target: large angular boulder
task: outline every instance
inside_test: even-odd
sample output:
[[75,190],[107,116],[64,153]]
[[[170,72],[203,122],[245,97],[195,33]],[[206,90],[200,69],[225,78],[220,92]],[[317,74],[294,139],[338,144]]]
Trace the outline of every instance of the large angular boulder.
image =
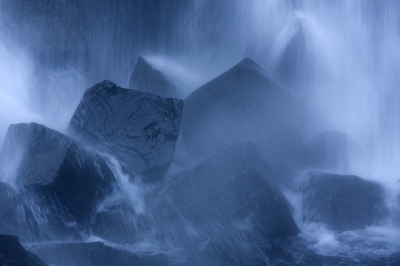
[[[374,243],[374,240],[363,243],[364,247],[372,247],[376,244],[375,249],[371,248],[371,252],[365,252],[365,248],[363,249],[352,243],[351,249],[346,249],[348,243],[344,242],[344,247],[338,247],[334,250],[328,251],[322,251],[318,248],[310,248],[310,241],[301,236],[277,241],[269,241],[265,246],[264,251],[268,259],[262,258],[249,265],[287,265],[310,266],[315,266],[324,265],[328,266],[345,265],[363,265],[367,266],[382,265],[397,265],[400,258],[400,252],[389,243],[383,244]],[[338,242],[343,243],[340,239]]]
[[139,57],[135,66],[135,68],[130,78],[129,83],[129,88],[141,91],[152,93],[163,97],[174,98],[180,98],[181,94],[179,89],[177,85],[175,85],[171,78],[170,78],[160,70],[155,67],[142,57]]
[[289,93],[269,76],[266,71],[250,59],[246,58],[231,69],[199,88],[187,97],[185,101],[185,107],[181,125],[182,138],[187,145],[189,151],[198,156],[207,156],[238,141],[245,140],[255,142],[272,166],[279,164],[297,163],[301,157],[300,155],[303,149],[303,145],[296,131],[296,117],[294,107]]
[[109,265],[118,266],[144,265],[143,266],[169,265],[164,255],[150,254],[135,254],[126,250],[114,248],[103,244],[102,242],[78,243],[47,243],[30,245],[29,250],[37,254],[47,262],[52,265],[64,265],[87,266],[107,266]]
[[[170,179],[163,185],[154,197],[154,203],[148,206],[152,214],[151,218],[152,228],[157,228],[153,233],[157,241],[165,242],[167,246],[171,245],[198,252],[200,251],[201,256],[212,257],[224,261],[238,261],[243,258],[259,256],[261,251],[257,246],[269,239],[285,238],[296,235],[299,231],[291,215],[287,201],[275,185],[269,165],[253,143],[240,143],[222,151],[197,166]],[[146,230],[140,228],[138,238],[143,231],[143,238],[147,234]]]
[[107,165],[106,161],[98,155],[93,153],[72,139],[56,131],[35,123],[28,124],[16,124],[9,127],[0,156],[2,164],[18,162],[18,166],[15,175],[15,183],[30,189],[41,195],[46,199],[55,201],[53,203],[78,218],[85,219],[89,216],[100,199],[112,192],[112,184],[115,180],[114,175]]
[[277,58],[273,59],[273,63],[274,73],[285,87],[293,89],[293,93],[302,92],[309,86],[315,71],[315,60],[311,44],[307,35],[307,27],[301,19],[294,19],[291,23],[283,39],[277,42],[275,49]]
[[312,172],[309,175],[303,188],[303,214],[306,222],[313,222],[326,223],[333,229],[340,231],[363,229],[368,226],[374,225],[378,225],[388,216],[388,210],[385,204],[385,194],[383,188],[378,184],[374,182],[365,180],[359,177],[350,175],[340,175],[318,172]]
[[102,147],[121,162],[124,169],[131,174],[141,174],[145,177],[145,181],[156,181],[161,180],[168,169],[173,158],[176,141],[179,133],[183,104],[182,100],[161,97],[153,94],[121,88],[109,81],[102,81],[86,91],[80,104],[75,112],[69,125],[70,132],[93,143],[98,147]]
[[46,266],[47,264],[42,260],[34,254],[24,249],[24,248],[20,243],[17,237],[9,235],[4,235],[0,234],[0,265],[9,266]]
[[352,161],[363,157],[364,155],[361,146],[352,138],[344,132],[333,130],[328,130],[316,135],[307,146],[307,150],[309,158],[310,165],[319,169],[334,171],[348,171]]
[[0,234],[15,235],[19,236],[20,240],[24,242],[28,242],[45,241],[57,239],[64,237],[71,239],[81,239],[81,235],[78,226],[73,226],[76,221],[67,214],[52,204],[47,203],[51,200],[46,198],[47,194],[42,198],[31,191],[27,190],[22,187],[16,188],[4,182],[0,182],[0,215],[1,219],[0,228]]

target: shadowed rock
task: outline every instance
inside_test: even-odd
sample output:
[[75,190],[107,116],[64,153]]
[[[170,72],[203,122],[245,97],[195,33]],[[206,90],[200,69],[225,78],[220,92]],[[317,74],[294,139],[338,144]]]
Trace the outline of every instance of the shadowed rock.
[[326,170],[340,170],[344,171],[348,169],[352,159],[356,159],[364,156],[361,146],[347,134],[343,132],[335,130],[329,130],[321,133],[314,137],[308,145],[307,148],[311,166]]
[[275,48],[279,51],[279,58],[276,59],[275,72],[278,78],[286,87],[291,88],[297,91],[306,89],[309,84],[310,77],[314,76],[315,68],[315,59],[308,41],[307,30],[302,21],[300,20],[296,20],[292,22],[290,29],[286,34],[286,42],[284,47],[282,47],[282,43],[279,42],[279,47]]
[[9,266],[46,266],[47,264],[38,257],[32,253],[24,249],[22,245],[19,242],[17,236],[5,235],[0,235],[0,265]]
[[112,191],[112,183],[115,180],[113,174],[109,169],[105,161],[99,156],[83,148],[80,144],[58,132],[38,124],[32,123],[28,124],[18,124],[10,126],[5,139],[3,147],[0,154],[2,164],[6,164],[9,162],[19,162],[15,177],[15,182],[28,188],[43,196],[47,200],[52,199],[56,205],[79,218],[84,219],[89,215],[99,200]]
[[155,196],[154,205],[148,207],[152,209],[154,226],[158,230],[156,235],[168,244],[173,243],[191,250],[200,250],[201,256],[212,257],[224,260],[238,261],[244,257],[261,255],[258,245],[269,239],[283,238],[296,235],[299,231],[293,220],[286,200],[274,183],[269,165],[252,143],[240,143],[222,151],[199,165],[170,179]]
[[[1,234],[18,235],[22,241],[38,241],[44,239],[50,239],[61,236],[74,236],[74,228],[69,228],[64,225],[62,227],[62,220],[56,210],[49,210],[38,197],[31,193],[20,188],[18,190],[3,182],[0,182],[0,218],[1,216],[0,231]],[[65,222],[67,217],[63,217]]]
[[152,94],[129,89],[120,88],[110,81],[104,81],[88,89],[85,93],[82,100],[74,114],[69,126],[70,131],[97,145],[104,148],[121,162],[125,170],[132,174],[143,174],[148,182],[161,180],[168,169],[173,157],[176,142],[179,132],[183,104],[183,100],[165,98]]
[[164,256],[151,254],[140,254],[140,256],[124,250],[120,250],[107,246],[100,242],[93,242],[91,243],[71,243],[49,244],[38,244],[30,246],[30,250],[39,255],[52,265],[65,265],[88,266],[107,266],[111,265],[116,266],[146,265],[150,266],[157,265],[169,265]]
[[270,163],[274,166],[294,163],[298,162],[303,146],[295,130],[296,117],[291,98],[288,92],[273,80],[269,76],[262,68],[253,61],[247,58],[226,72],[199,88],[186,98],[181,128],[182,138],[188,146],[188,150],[197,156],[207,156],[238,141],[246,140],[254,142]]
[[179,90],[167,76],[162,72],[158,69],[153,66],[147,61],[143,58],[139,57],[134,70],[130,78],[129,87],[136,90],[152,93],[163,97],[180,98]]
[[318,172],[314,172],[309,175],[303,189],[303,207],[304,219],[308,222],[315,222],[326,223],[332,228],[339,231],[343,231],[359,229],[363,229],[368,226],[375,225],[379,225],[387,216],[388,210],[385,204],[383,188],[378,184],[370,181],[364,180],[356,176],[346,175],[338,175]]

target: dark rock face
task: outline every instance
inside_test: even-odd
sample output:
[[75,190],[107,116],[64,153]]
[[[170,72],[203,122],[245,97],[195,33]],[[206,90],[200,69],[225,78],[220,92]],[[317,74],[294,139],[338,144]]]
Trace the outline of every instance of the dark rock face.
[[366,253],[363,251],[357,254],[352,254],[352,256],[338,256],[326,254],[324,255],[319,254],[314,250],[310,248],[308,243],[299,237],[275,241],[270,241],[265,245],[263,250],[267,258],[261,258],[247,265],[285,265],[289,266],[291,265],[314,266],[324,265],[328,266],[345,265],[364,265],[368,266],[383,265],[390,265],[394,266],[397,265],[400,258],[400,252],[390,253],[385,256],[376,256]]
[[292,23],[291,28],[291,37],[287,41],[286,45],[283,50],[275,67],[275,72],[279,79],[286,87],[295,89],[296,90],[306,89],[310,79],[314,74],[316,61],[312,52],[310,45],[307,40],[307,33],[302,21],[300,19]]
[[24,249],[22,245],[19,242],[17,236],[4,235],[0,235],[0,265],[9,266],[43,266],[48,265],[38,257],[32,253]]
[[200,250],[202,256],[215,258],[225,261],[238,261],[249,256],[258,256],[260,252],[257,245],[268,239],[283,238],[296,235],[299,231],[293,220],[286,200],[276,187],[272,178],[272,173],[266,161],[252,143],[241,143],[216,154],[206,161],[188,171],[182,173],[168,181],[157,194],[152,211],[153,215],[154,228],[159,228],[163,240],[189,249]]
[[309,143],[307,148],[309,156],[310,164],[314,167],[321,169],[328,170],[347,170],[349,165],[349,161],[353,158],[363,156],[363,152],[361,146],[354,140],[350,136],[343,132],[334,130],[328,130],[330,131],[325,131],[319,134]]
[[70,123],[69,128],[73,133],[89,140],[101,147],[104,147],[122,163],[125,170],[132,174],[143,174],[148,182],[161,180],[168,169],[173,157],[176,142],[179,132],[183,101],[176,99],[169,99],[151,94],[129,89],[123,89],[108,81],[104,81],[87,90]]
[[147,61],[141,57],[139,57],[134,70],[130,78],[129,85],[130,88],[159,95],[163,97],[174,98],[180,98],[179,90],[167,76],[159,70],[153,66]]
[[[15,160],[20,162],[16,177],[16,182],[21,185],[42,195],[48,200],[52,199],[56,205],[82,219],[88,216],[96,205],[99,200],[112,191],[113,174],[109,169],[105,161],[99,156],[94,154],[82,147],[71,139],[56,131],[50,129],[38,124],[31,123],[29,124],[21,124],[11,125],[7,133],[1,154],[2,162],[5,160]],[[19,150],[19,152],[10,152],[11,149]]]
[[115,249],[100,242],[93,242],[91,243],[78,243],[44,244],[34,245],[30,247],[31,251],[39,255],[51,265],[65,265],[88,266],[107,266],[105,265],[121,266],[142,265],[144,266],[168,265],[168,261],[163,256],[151,254],[151,255],[142,254],[139,256],[128,251]]
[[15,188],[6,183],[0,182],[0,218],[1,216],[0,231],[1,234],[15,235],[19,236],[20,240],[26,242],[34,242],[42,240],[51,240],[64,237],[71,239],[82,239],[77,227],[72,225],[75,221],[72,216],[67,214],[55,206],[50,194],[41,195],[37,195],[28,189],[24,189],[23,187]]
[[346,175],[338,175],[318,172],[314,172],[309,175],[306,183],[303,188],[303,207],[304,219],[309,222],[319,222],[328,224],[332,228],[339,231],[343,231],[359,229],[363,229],[367,226],[378,225],[387,217],[388,211],[384,201],[384,191],[382,187],[376,183],[364,180],[356,176]]
[[269,77],[267,73],[258,65],[250,59],[245,59],[238,64],[218,77],[193,92],[185,101],[185,108],[182,120],[181,131],[183,139],[188,146],[188,150],[197,155],[208,155],[239,141],[245,140],[254,142],[272,165],[297,162],[303,145],[296,133],[295,126],[295,111],[289,93]]

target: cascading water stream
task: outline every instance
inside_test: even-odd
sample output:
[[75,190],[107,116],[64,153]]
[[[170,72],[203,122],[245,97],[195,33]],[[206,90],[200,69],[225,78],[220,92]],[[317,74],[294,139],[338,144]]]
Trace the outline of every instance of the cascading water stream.
[[[343,131],[361,150],[348,150],[346,166],[326,170],[341,174],[353,174],[383,185],[390,214],[384,225],[337,233],[323,224],[308,223],[304,220],[301,193],[285,187],[284,193],[294,208],[294,217],[302,232],[299,236],[309,248],[321,254],[352,257],[362,253],[374,253],[378,256],[398,251],[400,235],[397,221],[400,216],[400,75],[400,3],[393,1],[321,1],[279,0],[249,1],[245,0],[231,1],[191,0],[184,4],[180,1],[157,2],[157,9],[153,10],[152,1],[139,1],[133,5],[130,1],[55,1],[53,5],[39,1],[25,6],[23,11],[18,11],[23,0],[5,0],[0,5],[0,142],[2,144],[9,125],[24,122],[37,122],[64,133],[85,89],[104,79],[110,79],[125,87],[129,79],[138,56],[142,56],[152,65],[164,73],[181,88],[184,97],[246,57],[251,58],[263,67],[275,79],[289,90],[298,113],[299,130],[304,142],[309,143],[316,135],[327,130]],[[118,181],[113,193],[98,205],[92,220],[103,219],[102,214],[112,212],[126,218],[128,231],[140,229],[135,235],[136,244],[105,243],[134,252],[153,252],[181,256],[182,248],[174,236],[183,230],[195,240],[199,232],[182,218],[179,225],[165,224],[152,211],[149,201],[158,187],[131,182],[116,160],[104,155]],[[31,199],[17,212],[23,216],[28,212],[32,221],[20,220],[18,226],[39,224],[44,226],[38,238],[47,240],[56,237],[43,232],[53,230],[47,219],[48,210],[41,211],[35,199]],[[0,168],[0,180],[13,184],[15,179],[14,172],[19,162],[15,159]],[[80,237],[88,242],[101,239],[96,232],[82,232],[70,223],[72,242]],[[1,229],[22,236],[22,240],[31,241],[36,237],[29,234],[36,229],[19,231],[14,228]],[[184,146],[179,140],[175,153],[187,156]],[[293,178],[303,181],[303,174],[298,174]],[[179,164],[177,172],[185,169]],[[160,234],[166,238],[160,241]],[[14,194],[7,197],[13,200]],[[43,6],[36,8],[35,3]]]

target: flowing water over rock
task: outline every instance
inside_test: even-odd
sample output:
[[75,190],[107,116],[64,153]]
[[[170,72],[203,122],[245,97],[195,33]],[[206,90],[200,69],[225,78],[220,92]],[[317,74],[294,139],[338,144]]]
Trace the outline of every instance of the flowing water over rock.
[[[1,0],[0,5],[0,127],[0,234],[15,235],[26,248],[51,265],[335,265],[340,264],[397,265],[400,259],[400,49],[400,3],[396,1],[238,0],[168,0],[54,0]],[[9,242],[36,265],[44,262],[20,248],[15,238],[5,236],[0,239],[0,262],[12,264],[15,257],[1,245]]]

